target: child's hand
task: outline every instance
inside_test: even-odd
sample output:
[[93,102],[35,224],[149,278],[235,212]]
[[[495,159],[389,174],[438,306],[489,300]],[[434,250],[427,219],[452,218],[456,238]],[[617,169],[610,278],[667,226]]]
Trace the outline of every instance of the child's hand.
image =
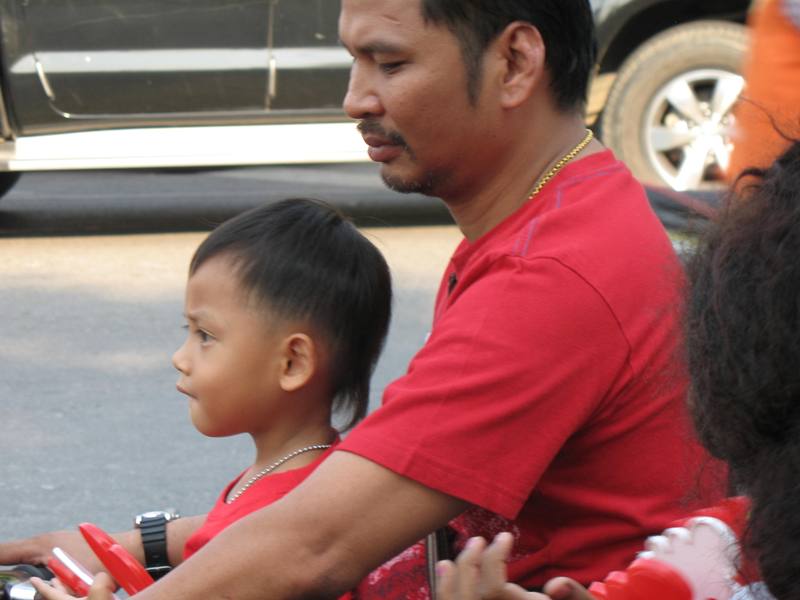
[[[89,594],[86,600],[114,600],[113,591],[115,587],[114,583],[110,576],[104,573],[98,573],[90,589]],[[55,580],[55,584],[51,585],[37,578],[31,578],[31,582],[37,591],[37,596],[46,600],[74,600],[74,597],[69,595],[59,583]]]
[[573,580],[565,577],[557,577],[547,582],[543,588],[548,597],[554,600],[595,600],[595,598],[581,585]]
[[482,538],[472,538],[454,562],[442,561],[437,566],[437,600],[594,600],[582,586],[567,578],[556,578],[547,583],[545,590],[547,595],[527,591],[518,585],[507,582],[506,561],[513,545],[513,536],[508,533],[500,533],[488,547]]

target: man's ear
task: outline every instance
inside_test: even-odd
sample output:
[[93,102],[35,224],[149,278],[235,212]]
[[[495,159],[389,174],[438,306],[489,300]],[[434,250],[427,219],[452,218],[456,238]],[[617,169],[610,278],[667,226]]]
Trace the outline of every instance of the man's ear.
[[282,389],[287,392],[295,391],[306,385],[315,373],[317,366],[317,350],[312,339],[304,333],[292,333],[283,339],[281,367],[279,382]]
[[527,100],[537,88],[548,84],[545,69],[546,49],[539,30],[529,23],[516,21],[509,24],[495,41],[496,55],[500,60],[502,69],[501,92],[501,103],[504,108],[515,108]]

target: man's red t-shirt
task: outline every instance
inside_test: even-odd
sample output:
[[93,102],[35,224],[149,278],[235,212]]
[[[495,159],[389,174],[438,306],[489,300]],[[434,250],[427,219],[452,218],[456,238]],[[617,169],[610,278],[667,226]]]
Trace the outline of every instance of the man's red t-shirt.
[[[456,551],[473,534],[488,537],[507,529],[517,537],[508,572],[511,580],[536,588],[555,575],[568,575],[586,584],[628,564],[645,539],[691,509],[717,501],[722,491],[692,499],[704,454],[696,444],[685,411],[686,375],[681,353],[682,268],[641,187],[608,150],[568,164],[534,199],[477,241],[460,243],[441,280],[430,337],[409,365],[408,373],[387,387],[382,406],[357,427],[338,448],[362,456],[426,486],[467,501],[474,506],[450,524],[457,533]],[[359,588],[359,597],[421,598],[425,575],[423,550],[416,546],[372,573]],[[409,587],[409,572],[416,570],[417,584]]]

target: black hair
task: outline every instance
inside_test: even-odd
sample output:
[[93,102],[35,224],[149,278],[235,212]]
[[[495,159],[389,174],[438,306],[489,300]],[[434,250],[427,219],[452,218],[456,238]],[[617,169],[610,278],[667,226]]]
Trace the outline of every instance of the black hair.
[[795,580],[800,566],[800,435],[800,141],[795,143],[767,170],[749,169],[736,182],[750,181],[737,189],[689,262],[690,291],[687,318],[688,357],[691,382],[690,407],[700,439],[713,455],[728,462],[733,485],[751,498],[752,506],[744,549],[757,559],[763,579],[771,592],[778,599],[800,598]]
[[355,228],[337,209],[319,201],[308,199],[289,199],[249,210],[221,224],[198,247],[190,264],[190,276],[208,259],[222,254],[231,259],[241,285],[276,318],[304,320],[325,339],[332,358],[331,371],[333,410],[348,417],[343,429],[348,429],[365,416],[368,407],[370,379],[387,334],[391,311],[391,281],[388,267],[380,251]]
[[467,71],[468,91],[471,101],[476,102],[484,52],[489,44],[513,21],[525,21],[536,27],[541,34],[546,50],[546,63],[551,79],[551,86],[558,107],[564,110],[584,109],[590,75],[594,66],[597,48],[593,17],[588,0],[421,0],[423,17],[426,22],[445,25],[459,40]]

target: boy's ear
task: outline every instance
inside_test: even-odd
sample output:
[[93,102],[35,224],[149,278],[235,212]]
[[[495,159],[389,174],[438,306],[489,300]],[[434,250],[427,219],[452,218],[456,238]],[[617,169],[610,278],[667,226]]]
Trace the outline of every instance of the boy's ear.
[[282,345],[283,352],[279,382],[282,389],[287,392],[295,391],[306,385],[313,375],[317,367],[317,352],[313,340],[307,335],[303,333],[293,333],[284,338]]

